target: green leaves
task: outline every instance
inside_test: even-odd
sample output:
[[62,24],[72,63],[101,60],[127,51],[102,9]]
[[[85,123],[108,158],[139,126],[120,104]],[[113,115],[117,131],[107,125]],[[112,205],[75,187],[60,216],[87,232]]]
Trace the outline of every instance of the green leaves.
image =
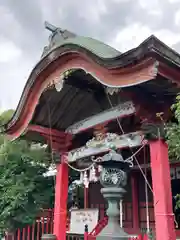
[[[174,113],[174,117],[175,117],[174,121],[167,124],[166,129],[166,135],[169,151],[169,157],[171,162],[173,162],[180,161],[180,94],[178,94],[176,98],[176,102],[172,105],[171,109]],[[175,210],[179,209],[180,207],[180,194],[177,194],[175,198],[176,203],[175,206]]]
[[166,127],[166,136],[167,142],[168,144],[170,161],[179,161],[180,159],[180,95],[177,95],[176,100],[176,101],[172,106],[171,108],[174,113],[175,121],[168,123]]
[[47,208],[52,207],[54,195],[54,182],[52,177],[46,178],[42,175],[48,171],[49,154],[45,148],[41,148],[40,146],[32,148],[32,144],[30,144],[26,141],[22,140],[18,140],[11,142],[4,137],[5,136],[0,136],[0,231],[2,232],[8,229],[8,230],[12,231],[27,224],[32,224],[38,215],[42,208]]
[[176,161],[180,160],[180,126],[178,122],[178,124],[174,123],[170,123],[169,125],[168,123],[166,135],[167,135],[167,140],[169,151],[169,156],[171,161]]
[[[53,177],[44,177],[44,173],[47,172],[52,161],[50,154],[50,150],[46,147],[41,146],[25,140],[18,140],[11,142],[4,136],[0,134],[0,234],[7,230],[12,232],[18,228],[22,228],[28,224],[32,224],[40,213],[42,209],[53,208],[54,200],[54,181]],[[0,126],[8,122],[14,112],[13,110],[9,110],[0,115]],[[69,170],[69,183],[72,183],[75,179],[79,177],[79,173],[72,170]]]
[[11,118],[13,116],[14,112],[14,110],[13,109],[9,109],[9,110],[3,112],[0,116],[0,126],[7,123]]

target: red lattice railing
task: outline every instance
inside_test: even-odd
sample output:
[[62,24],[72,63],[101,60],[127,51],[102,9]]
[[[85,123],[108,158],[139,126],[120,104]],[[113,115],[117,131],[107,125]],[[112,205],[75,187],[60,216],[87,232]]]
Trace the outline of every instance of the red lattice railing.
[[42,216],[38,217],[34,224],[30,226],[27,226],[22,229],[16,229],[18,230],[14,233],[13,240],[41,240],[41,236],[44,234],[48,234],[53,233],[53,210],[51,209],[47,210],[46,210],[40,215]]
[[[147,227],[147,218],[146,203],[142,202],[140,202],[139,205],[139,220],[140,228],[142,229]],[[152,202],[149,202],[148,205],[149,220],[150,228],[153,229],[155,228],[155,224],[154,211],[154,206]]]
[[[23,229],[19,229],[15,232],[13,240],[41,240],[41,236],[44,234],[49,234],[53,233],[53,209],[49,209],[49,210],[44,211],[41,215],[32,226],[27,226]],[[96,235],[97,236],[107,224],[107,218],[105,214],[105,210],[106,206],[103,204],[99,204],[97,205],[93,205],[90,207],[94,208],[94,207],[99,209],[99,221],[97,225],[89,235],[89,236],[88,240],[94,240]],[[128,229],[132,229],[133,225],[132,220],[132,207],[131,203],[124,203],[123,208],[123,225],[127,232]],[[79,240],[77,239],[82,239],[82,236],[74,235],[69,235],[68,233],[67,238],[69,240],[74,239]],[[141,236],[137,237],[132,237],[128,240],[147,240],[146,236],[143,237]],[[141,209],[141,222],[145,221],[145,218],[142,213],[146,211],[143,210],[145,209],[143,204],[139,207],[143,209]],[[67,219],[67,230],[69,230],[69,219]],[[152,215],[152,219],[153,221],[153,217]]]

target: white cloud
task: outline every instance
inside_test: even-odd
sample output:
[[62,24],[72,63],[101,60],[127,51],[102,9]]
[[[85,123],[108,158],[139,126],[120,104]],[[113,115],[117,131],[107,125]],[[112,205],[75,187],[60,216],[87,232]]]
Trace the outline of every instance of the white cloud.
[[151,34],[150,29],[146,26],[141,25],[137,23],[134,24],[130,25],[119,31],[119,32],[114,39],[110,43],[113,47],[118,49],[122,52],[124,52],[138,45]]
[[180,33],[175,33],[167,29],[163,29],[156,31],[151,30],[149,27],[139,23],[135,23],[131,25],[130,25],[127,27],[119,31],[119,32],[116,36],[110,43],[110,45],[118,49],[122,52],[124,52],[132,48],[137,47],[140,43],[151,35],[153,34],[161,40],[166,44],[170,46],[171,46],[175,44],[180,41]]
[[141,5],[142,11],[146,11],[148,15],[151,15],[157,17],[162,17],[163,14],[161,5],[162,3],[161,1],[157,0],[145,1],[147,0],[138,0],[140,7]]
[[162,13],[163,14],[161,10],[162,9],[151,9],[153,10],[149,10],[148,13],[150,15],[158,17],[162,17]]
[[86,4],[85,5],[83,9],[83,12],[81,8],[79,8],[79,16],[86,20],[91,22],[93,25],[93,23],[97,23],[100,19],[101,14],[105,14],[108,10],[106,7],[105,0],[93,0],[89,1],[86,1],[86,3],[83,0],[82,4],[84,5],[84,3]]
[[168,0],[170,4],[171,3],[176,3],[180,2],[180,0]]
[[138,0],[139,5],[145,10],[149,11],[154,10],[160,9],[160,1],[158,0],[153,0],[149,1],[143,0]]
[[0,63],[0,67],[5,70],[0,72],[0,110],[4,110],[10,108],[16,108],[22,93],[23,89],[35,62],[31,59],[29,59],[25,56],[21,54],[21,57],[13,61],[6,63]]
[[0,40],[0,63],[4,63],[14,61],[12,60],[16,60],[21,56],[22,52],[21,49],[18,48],[13,42],[3,39],[4,40]]
[[174,17],[175,23],[179,28],[180,26],[180,9],[178,10],[177,11]]
[[155,31],[155,33],[154,34],[162,41],[166,44],[170,46],[171,46],[179,42],[180,40],[180,32],[174,32],[170,30],[166,29],[160,29],[162,30]]
[[145,0],[96,0],[86,1],[82,0],[76,1],[67,0],[61,2],[57,0],[53,2],[49,0],[33,0],[28,2],[27,11],[23,11],[23,5],[16,4],[12,1],[1,1],[0,6],[0,14],[1,18],[0,27],[0,108],[7,108],[16,107],[21,95],[22,91],[30,72],[39,59],[40,51],[48,41],[49,32],[44,30],[43,21],[47,20],[63,28],[67,28],[72,31],[87,36],[94,36],[103,41],[107,42],[110,37],[112,38],[109,44],[123,52],[137,46],[153,33],[155,35],[168,45],[171,46],[180,42],[180,32],[178,28],[180,25],[180,6],[176,5],[180,0],[153,0],[149,1]]

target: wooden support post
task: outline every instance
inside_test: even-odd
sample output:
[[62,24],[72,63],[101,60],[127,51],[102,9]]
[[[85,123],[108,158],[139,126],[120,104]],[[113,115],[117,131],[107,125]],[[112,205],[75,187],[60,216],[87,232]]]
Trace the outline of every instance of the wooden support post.
[[88,207],[88,203],[89,195],[88,197],[89,193],[89,188],[86,188],[84,185],[84,209],[87,209]]
[[14,233],[11,233],[7,232],[5,238],[7,240],[14,240]]
[[166,143],[162,140],[151,141],[150,144],[151,163],[152,179],[154,199],[155,224],[156,230],[156,239],[159,240],[175,240],[176,238],[175,230],[174,225],[174,216],[172,206],[172,196],[171,187],[170,170],[170,166],[168,156],[168,147]]
[[55,198],[54,217],[54,235],[56,236],[57,240],[66,240],[66,234],[67,214],[67,208],[68,188],[68,166],[64,161],[63,157],[62,155],[61,163],[57,165],[56,183],[55,190]]
[[133,172],[131,175],[131,180],[132,196],[132,210],[133,224],[133,228],[135,231],[139,230],[139,212],[138,195],[138,183],[137,179],[138,175]]

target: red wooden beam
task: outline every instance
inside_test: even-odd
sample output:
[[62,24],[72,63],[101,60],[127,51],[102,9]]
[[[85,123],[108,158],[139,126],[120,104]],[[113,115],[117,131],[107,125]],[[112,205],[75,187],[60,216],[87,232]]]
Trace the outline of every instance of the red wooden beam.
[[66,133],[63,131],[61,131],[54,129],[47,128],[39,125],[34,125],[30,124],[27,129],[29,130],[27,131],[31,131],[41,133],[39,134],[50,136],[50,135],[56,137],[61,137],[59,138],[68,137],[66,136],[72,137],[72,135],[68,133]]
[[38,133],[46,139],[48,145],[49,144],[54,150],[63,151],[64,149],[68,149],[71,145],[72,138],[72,134],[61,131],[55,130],[57,129],[52,129],[44,127],[37,125],[29,125],[28,127],[28,131],[36,132]]
[[179,70],[178,70],[174,68],[172,68],[161,62],[160,61],[158,69],[158,73],[164,77],[176,83],[177,83],[178,86],[180,86],[180,83]]

